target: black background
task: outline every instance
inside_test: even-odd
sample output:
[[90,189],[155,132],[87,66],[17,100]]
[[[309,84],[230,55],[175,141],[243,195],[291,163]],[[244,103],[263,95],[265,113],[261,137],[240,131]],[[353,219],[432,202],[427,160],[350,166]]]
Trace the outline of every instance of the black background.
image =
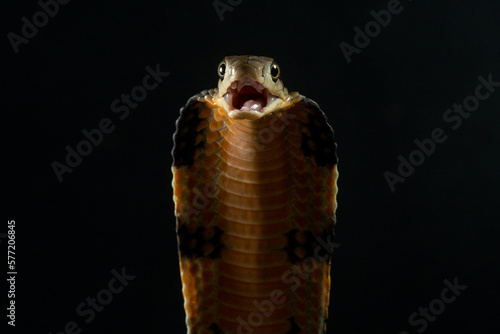
[[[179,109],[194,93],[217,86],[216,66],[225,55],[252,54],[274,57],[280,65],[285,86],[317,101],[328,116],[337,136],[340,174],[336,234],[339,245],[333,257],[331,305],[327,333],[416,333],[420,327],[410,326],[408,316],[440,296],[446,279],[468,286],[426,329],[425,333],[490,333],[498,328],[498,283],[499,193],[500,87],[454,131],[442,118],[445,111],[474,93],[480,75],[500,82],[500,3],[496,1],[401,0],[403,10],[348,63],[339,46],[340,42],[353,43],[355,25],[362,29],[372,18],[369,11],[387,8],[387,1],[243,1],[220,20],[211,2],[70,1],[26,44],[21,44],[16,55],[6,35],[10,32],[21,34],[22,16],[31,18],[40,8],[36,1],[3,1],[3,56],[1,110],[4,144],[2,195],[4,203],[2,233],[7,231],[7,219],[15,219],[17,232],[16,333],[60,333],[68,321],[76,321],[83,333],[185,333],[183,302],[179,274],[171,184],[172,138]],[[84,138],[81,131],[96,128],[102,118],[110,118],[116,127],[60,184],[51,166],[52,161],[64,162],[67,144],[74,148]],[[439,126],[448,138],[392,193],[383,175],[387,171],[397,173],[399,154],[407,158],[415,148],[414,139],[425,139]],[[111,111],[110,103],[142,82],[147,66],[156,67],[171,74],[123,121]],[[113,269],[136,276],[88,325],[76,312],[76,306],[107,286]],[[2,327],[11,329],[4,314]],[[6,239],[2,239],[2,252],[6,251]],[[1,308],[6,312],[5,296]]]

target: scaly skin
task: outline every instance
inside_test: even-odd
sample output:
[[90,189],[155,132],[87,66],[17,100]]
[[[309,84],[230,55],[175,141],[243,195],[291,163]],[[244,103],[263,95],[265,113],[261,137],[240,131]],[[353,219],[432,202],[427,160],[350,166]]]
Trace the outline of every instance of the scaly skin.
[[[315,102],[297,93],[288,93],[281,80],[272,77],[273,59],[251,56],[225,57],[226,72],[219,82],[219,88],[206,91],[192,97],[181,111],[174,140],[173,188],[179,247],[180,266],[188,333],[268,334],[324,333],[329,304],[331,251],[336,205],[337,158],[333,133],[324,115]],[[224,97],[232,83],[246,77],[263,85],[274,98],[260,110],[239,110],[232,106],[231,99]]]

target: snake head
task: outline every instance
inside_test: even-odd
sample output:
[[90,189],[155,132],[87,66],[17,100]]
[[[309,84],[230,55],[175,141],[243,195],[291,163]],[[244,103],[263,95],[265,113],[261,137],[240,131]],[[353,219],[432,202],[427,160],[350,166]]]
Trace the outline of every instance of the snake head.
[[246,55],[244,56],[229,56],[224,58],[219,65],[218,70],[219,78],[217,97],[218,105],[225,109],[229,117],[236,119],[242,119],[255,120],[260,118],[284,107],[289,103],[289,98],[288,91],[284,86],[280,76],[280,72],[279,67],[273,59],[268,57]]

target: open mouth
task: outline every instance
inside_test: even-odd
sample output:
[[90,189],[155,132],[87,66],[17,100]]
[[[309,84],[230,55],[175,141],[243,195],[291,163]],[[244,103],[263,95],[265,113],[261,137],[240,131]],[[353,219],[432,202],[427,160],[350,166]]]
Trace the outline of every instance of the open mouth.
[[268,105],[278,98],[271,94],[270,91],[261,84],[245,76],[242,79],[232,82],[224,97],[225,100],[233,110],[236,109],[242,111],[255,111],[259,112]]

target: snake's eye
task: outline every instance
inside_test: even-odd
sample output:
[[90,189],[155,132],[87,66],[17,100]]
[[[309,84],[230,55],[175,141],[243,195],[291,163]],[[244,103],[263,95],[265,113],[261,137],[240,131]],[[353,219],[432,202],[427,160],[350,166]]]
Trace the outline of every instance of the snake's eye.
[[226,69],[226,65],[225,62],[221,62],[219,65],[218,69],[218,73],[219,77],[223,78],[225,74]]
[[280,72],[279,66],[275,63],[274,62],[271,66],[271,70],[270,71],[273,81],[276,82],[277,78],[278,79]]

